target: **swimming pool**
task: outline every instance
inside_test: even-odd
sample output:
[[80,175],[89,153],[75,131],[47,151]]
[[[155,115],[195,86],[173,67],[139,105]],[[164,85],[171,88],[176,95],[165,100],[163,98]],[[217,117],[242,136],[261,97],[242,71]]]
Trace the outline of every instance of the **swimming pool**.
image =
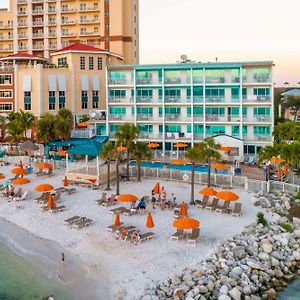
[[[153,161],[154,162],[148,161],[144,161],[141,163],[141,167],[144,168],[164,169],[165,168],[183,171],[190,171],[192,170],[192,166],[191,164],[179,165],[173,165],[168,163]],[[195,170],[195,172],[204,173],[208,173],[208,166],[196,165]],[[218,170],[218,174],[228,174],[228,170]],[[135,165],[136,167],[136,163],[137,162],[134,161],[130,162],[130,166],[134,167]],[[212,169],[211,167],[211,173],[215,173],[215,169]]]

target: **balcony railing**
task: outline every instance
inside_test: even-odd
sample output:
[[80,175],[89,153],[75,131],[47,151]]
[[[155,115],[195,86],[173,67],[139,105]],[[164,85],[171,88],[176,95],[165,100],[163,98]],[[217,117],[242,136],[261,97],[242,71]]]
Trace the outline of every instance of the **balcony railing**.
[[79,36],[91,36],[100,35],[100,33],[98,32],[81,32],[80,31]]
[[18,27],[27,27],[27,23],[25,22],[19,22],[18,25]]
[[252,95],[254,96],[243,97],[243,102],[249,103],[253,102],[257,103],[258,102],[267,102],[267,103],[271,102],[271,97],[269,96],[262,96]]
[[162,103],[162,98],[149,97],[141,96],[136,96],[136,102],[141,104],[144,103]]
[[76,34],[72,32],[62,32],[62,37],[72,37],[76,36]]
[[62,25],[72,25],[76,24],[76,22],[72,20],[63,20],[62,23]]
[[[194,115],[194,122],[203,122],[204,120],[204,116],[202,115]],[[192,116],[187,116],[190,117]]]
[[48,25],[53,26],[51,25],[56,25],[56,21],[55,20],[53,21],[50,20],[48,23]]
[[271,118],[270,115],[259,115],[255,116],[243,116],[243,122],[271,122]]
[[23,51],[28,49],[28,47],[24,45],[23,46],[19,46],[19,48],[18,49],[22,51],[23,49]]
[[21,15],[26,15],[27,14],[26,10],[20,10],[22,11],[18,11],[18,15],[20,16]]
[[240,117],[239,115],[228,115],[228,122],[239,122],[241,118]]
[[37,10],[33,10],[32,13],[34,15],[39,15],[44,14],[44,10],[42,9],[35,9]]
[[18,37],[20,39],[26,38],[27,40],[28,36],[25,34],[19,34]]
[[162,134],[157,134],[145,132],[140,132],[139,135],[139,137],[137,138],[142,139],[146,139],[157,140],[161,140],[162,138]]
[[203,103],[204,101],[204,100],[203,96],[195,96],[194,94],[193,98],[193,102],[196,103]]
[[49,44],[49,49],[52,50],[56,50],[57,48],[57,44]]
[[206,84],[221,84],[225,83],[225,77],[212,77],[208,76],[204,79],[206,80]]
[[76,12],[76,9],[72,8],[62,8],[62,13],[72,13]]
[[48,35],[48,37],[56,37],[56,32],[49,32]]
[[132,80],[124,79],[118,79],[114,80],[109,80],[108,84],[111,85],[131,85],[133,84]]
[[43,26],[44,22],[42,21],[35,21],[31,24],[34,26]]
[[183,120],[183,117],[182,119],[180,114],[171,114],[173,115],[166,114],[165,117],[165,121],[175,121],[175,122]]
[[137,114],[137,120],[140,121],[152,121],[153,119],[153,115],[149,114]]
[[161,85],[162,83],[162,78],[155,79],[151,78],[137,78],[136,80],[136,84],[139,85]]
[[99,19],[88,20],[84,19],[85,20],[80,20],[80,24],[88,24],[99,23]]
[[72,130],[71,133],[71,138],[88,139],[89,139],[95,136],[96,135],[95,130]]
[[44,50],[44,45],[42,44],[33,44],[33,50]]
[[227,121],[225,115],[214,115],[206,114],[206,121],[211,122],[225,122]]
[[166,132],[165,135],[165,139],[171,140],[175,139],[176,140],[190,140],[192,139],[192,135],[191,133],[177,132]]
[[32,0],[32,3],[43,3],[45,1],[43,0]]
[[125,114],[110,114],[109,116],[109,120],[118,121],[134,121],[134,117],[133,116],[129,116]]
[[191,98],[189,96],[185,99],[181,98],[183,97],[178,96],[172,97],[174,96],[165,96],[165,103],[189,103],[191,102]]
[[225,103],[225,97],[223,96],[206,96],[206,103]]
[[18,0],[18,4],[28,3],[27,2],[27,0]]
[[33,38],[43,38],[44,37],[44,33],[33,33]]
[[48,9],[48,14],[55,14],[56,13],[56,9],[50,8],[52,9]]
[[263,141],[268,142],[272,141],[272,136],[270,135],[251,135],[253,136],[248,135],[244,135],[243,138],[244,140],[249,141]]
[[92,7],[82,7],[80,8],[80,12],[95,11],[96,11],[100,10],[99,6],[96,6]]
[[165,84],[190,84],[190,79],[188,78],[165,78]]
[[109,103],[127,104],[133,103],[133,101],[134,101],[132,97],[116,98],[118,97],[109,97]]

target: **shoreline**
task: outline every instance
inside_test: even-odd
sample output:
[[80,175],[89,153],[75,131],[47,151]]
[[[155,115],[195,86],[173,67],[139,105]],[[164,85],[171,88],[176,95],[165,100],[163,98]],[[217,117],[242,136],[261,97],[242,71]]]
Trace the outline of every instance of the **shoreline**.
[[[2,217],[0,217],[0,225],[1,229],[0,236],[0,243],[15,254],[28,262],[39,271],[56,284],[66,289],[70,295],[71,299],[86,299],[87,296],[90,300],[103,299],[110,299],[108,295],[104,294],[105,289],[104,287],[100,287],[98,282],[97,282],[91,277],[91,273],[88,267],[84,266],[84,264],[76,254],[72,253],[59,245],[57,242],[38,237],[29,231]],[[63,271],[62,269],[60,261],[62,251],[65,255],[66,259]],[[99,297],[100,290],[103,295]]]

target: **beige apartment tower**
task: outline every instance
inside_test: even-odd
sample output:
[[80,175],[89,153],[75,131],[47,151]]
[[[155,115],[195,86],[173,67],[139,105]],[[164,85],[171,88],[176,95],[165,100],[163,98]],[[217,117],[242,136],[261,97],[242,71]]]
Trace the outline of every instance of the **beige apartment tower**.
[[14,53],[25,52],[37,56],[49,58],[52,52],[65,47],[71,44],[80,43],[90,45],[118,55],[124,58],[124,63],[129,64],[137,64],[139,61],[139,0],[10,0],[10,4],[9,9],[0,9],[0,58]]

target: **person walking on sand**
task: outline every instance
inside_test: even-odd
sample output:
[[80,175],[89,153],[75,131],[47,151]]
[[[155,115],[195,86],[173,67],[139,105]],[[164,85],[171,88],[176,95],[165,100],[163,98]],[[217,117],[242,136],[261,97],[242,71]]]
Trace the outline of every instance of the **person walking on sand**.
[[151,200],[153,209],[155,209],[156,198],[154,190],[152,190]]
[[65,262],[65,256],[63,252],[61,254],[61,262],[63,266]]

